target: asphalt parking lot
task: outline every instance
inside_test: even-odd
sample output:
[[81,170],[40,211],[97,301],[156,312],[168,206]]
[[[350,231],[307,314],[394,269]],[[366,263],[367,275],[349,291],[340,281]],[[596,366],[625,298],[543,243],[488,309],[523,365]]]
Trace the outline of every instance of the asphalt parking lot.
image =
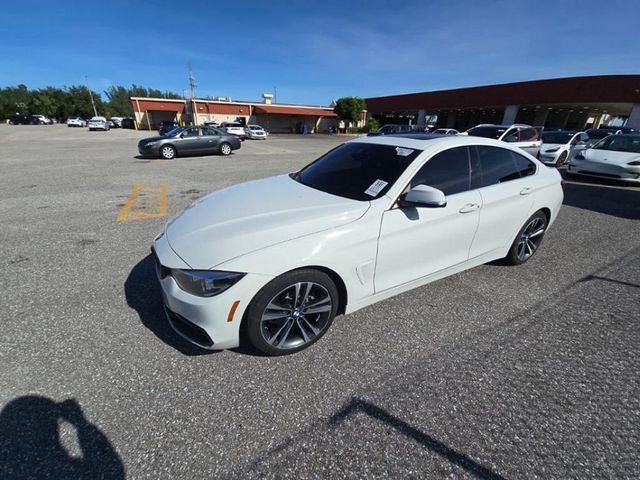
[[246,141],[234,155],[181,158],[170,161],[137,158],[136,141],[149,133],[124,130],[93,132],[61,126],[0,126],[0,216],[2,333],[0,339],[0,478],[623,478],[640,477],[640,188],[579,181],[566,183],[564,207],[535,258],[521,267],[487,264],[339,318],[321,341],[308,350],[287,357],[265,358],[247,349],[210,353],[192,347],[171,332],[164,317],[148,245],[167,219],[207,192],[246,180],[293,171],[346,138],[337,136],[273,136],[263,142]]

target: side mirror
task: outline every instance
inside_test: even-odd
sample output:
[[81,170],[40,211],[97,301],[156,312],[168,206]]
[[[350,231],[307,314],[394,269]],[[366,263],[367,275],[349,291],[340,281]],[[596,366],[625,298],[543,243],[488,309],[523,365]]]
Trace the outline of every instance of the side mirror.
[[400,198],[399,206],[403,207],[444,208],[447,204],[445,195],[442,191],[432,187],[424,185],[417,185]]
[[508,143],[514,143],[518,141],[518,137],[514,135],[510,135],[510,136],[505,138],[504,141]]

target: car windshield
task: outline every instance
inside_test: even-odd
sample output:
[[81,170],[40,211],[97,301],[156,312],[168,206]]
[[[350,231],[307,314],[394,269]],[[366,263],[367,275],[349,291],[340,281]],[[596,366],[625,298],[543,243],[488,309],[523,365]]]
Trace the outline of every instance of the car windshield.
[[369,201],[384,195],[416,157],[420,154],[422,150],[394,146],[353,142],[341,145],[330,151],[292,176],[294,180],[315,189],[346,198],[362,201]]
[[185,129],[182,127],[176,127],[169,130],[167,131],[162,134],[164,136],[174,136],[180,133],[180,132]]
[[592,149],[614,151],[630,153],[640,153],[640,136],[636,135],[612,135],[597,143]]
[[468,135],[487,138],[495,139],[499,139],[500,137],[507,129],[503,127],[493,126],[479,126],[469,129],[467,132]]
[[575,133],[576,132],[544,132],[542,135],[542,140],[544,143],[555,144],[565,144],[569,142]]

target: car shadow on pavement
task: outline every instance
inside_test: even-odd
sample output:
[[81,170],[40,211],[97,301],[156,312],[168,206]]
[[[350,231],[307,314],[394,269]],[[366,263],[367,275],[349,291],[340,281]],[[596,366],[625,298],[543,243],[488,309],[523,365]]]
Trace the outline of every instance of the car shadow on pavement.
[[125,478],[125,470],[122,461],[104,433],[86,419],[78,403],[73,398],[58,403],[46,397],[32,395],[19,397],[9,402],[0,413],[0,479],[23,479],[44,478],[73,480],[78,479],[94,479],[117,480]]
[[577,183],[572,180],[565,184],[564,195],[565,195],[563,204],[575,207],[622,218],[635,220],[640,218],[640,189],[618,188],[621,185],[612,182],[608,183],[601,182],[595,183]]
[[134,266],[127,278],[124,285],[125,295],[128,306],[136,310],[143,325],[153,332],[156,336],[166,344],[174,348],[184,355],[193,356],[212,354],[217,352],[199,348],[181,337],[170,326],[164,312],[163,301],[159,283],[156,275],[153,257],[149,254]]

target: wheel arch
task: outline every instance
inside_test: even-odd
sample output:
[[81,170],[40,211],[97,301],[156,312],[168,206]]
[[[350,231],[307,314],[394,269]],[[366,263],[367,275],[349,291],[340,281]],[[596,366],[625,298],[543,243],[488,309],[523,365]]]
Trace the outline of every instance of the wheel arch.
[[551,211],[548,207],[543,207],[538,210],[536,210],[541,212],[545,215],[547,222],[547,224],[548,226],[551,219]]

